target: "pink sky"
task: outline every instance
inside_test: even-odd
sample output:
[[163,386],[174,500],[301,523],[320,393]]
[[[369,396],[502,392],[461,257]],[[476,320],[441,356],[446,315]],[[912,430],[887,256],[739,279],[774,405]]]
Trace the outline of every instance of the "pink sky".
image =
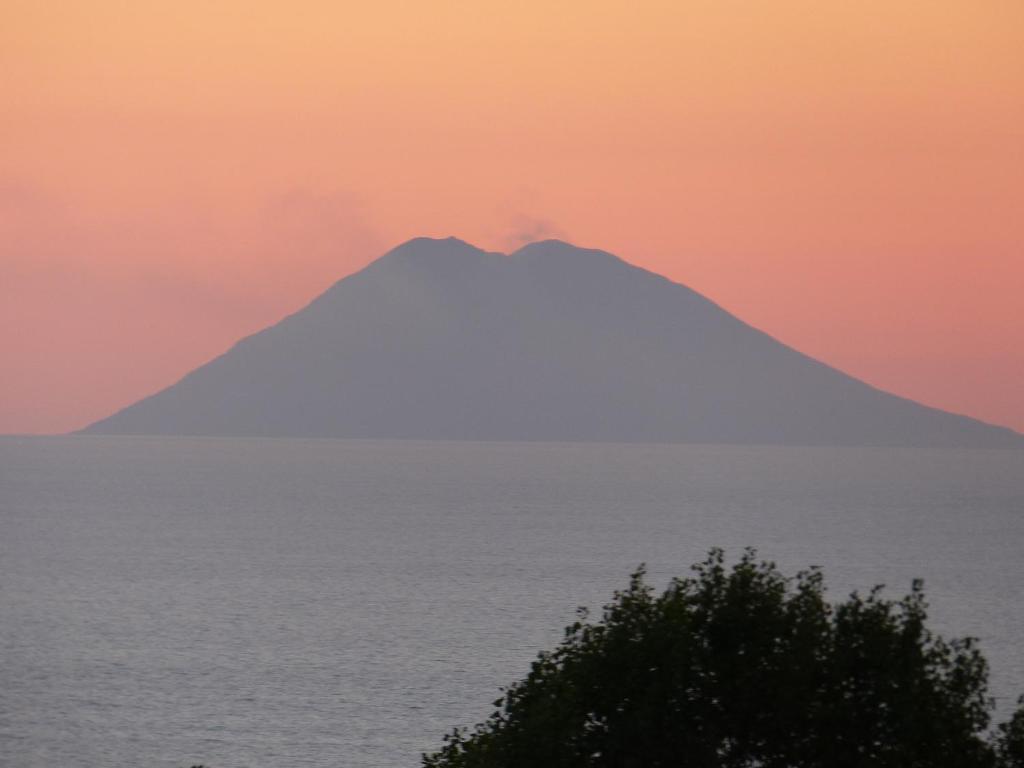
[[60,432],[80,427],[172,382],[248,334],[295,310],[338,279],[410,236],[453,234],[483,247],[504,250],[548,235],[607,250],[691,286],[779,339],[884,389],[933,405],[1024,430],[1024,9],[1019,0],[829,4],[793,0],[765,3],[700,0],[690,3],[378,3],[354,9],[343,3],[75,2],[61,5],[13,0],[0,14],[0,432]]

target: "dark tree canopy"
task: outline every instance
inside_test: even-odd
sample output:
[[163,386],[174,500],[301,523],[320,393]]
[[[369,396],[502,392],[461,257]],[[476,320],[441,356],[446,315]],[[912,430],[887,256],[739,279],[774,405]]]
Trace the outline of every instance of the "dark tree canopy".
[[884,600],[879,588],[832,606],[825,600],[822,574],[814,568],[787,579],[770,563],[758,562],[752,549],[730,570],[720,550],[713,550],[691,578],[677,579],[659,597],[646,582],[642,567],[604,610],[601,620],[592,622],[584,611],[554,651],[540,654],[526,678],[507,689],[490,718],[471,732],[455,730],[438,753],[424,757],[425,768],[654,768],[661,766],[704,768],[1024,768],[1024,708],[992,734],[988,729],[992,704],[986,693],[987,665],[972,639],[943,640],[926,629],[926,601],[919,581],[901,601]]

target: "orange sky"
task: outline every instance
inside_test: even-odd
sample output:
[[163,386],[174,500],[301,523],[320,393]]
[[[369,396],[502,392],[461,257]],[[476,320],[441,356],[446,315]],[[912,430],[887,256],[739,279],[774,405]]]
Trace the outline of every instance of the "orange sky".
[[410,236],[455,234],[482,247],[504,250],[552,235],[607,250],[691,286],[783,341],[883,388],[934,405],[1024,430],[1024,7],[1022,0],[675,0],[671,2],[344,2],[3,0],[0,10],[0,432],[53,432],[77,428],[175,380],[247,334],[298,308],[340,277]]

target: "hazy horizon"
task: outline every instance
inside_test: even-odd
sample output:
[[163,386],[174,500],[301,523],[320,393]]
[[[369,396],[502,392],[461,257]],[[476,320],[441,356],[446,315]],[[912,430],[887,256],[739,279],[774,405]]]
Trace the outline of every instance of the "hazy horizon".
[[[576,250],[607,254],[624,263],[629,264],[617,254],[612,254],[602,249],[580,247],[563,238],[550,237],[535,241],[523,243],[517,249],[507,249],[505,252],[479,248],[475,245],[454,235],[434,238],[426,236],[417,236],[397,245],[386,252],[372,259],[365,265],[354,271],[351,275],[343,276],[333,283],[323,292],[312,297],[293,312],[287,314],[282,320],[286,320],[296,314],[301,313],[348,277],[352,277],[392,253],[406,249],[420,242],[427,243],[440,243],[453,242],[481,252],[509,257],[526,250],[549,243],[562,244]],[[224,355],[239,343],[250,336],[273,327],[277,323],[272,323],[266,327],[254,329],[253,334],[247,334],[231,341],[225,349],[215,353],[209,360],[201,361],[196,367],[173,379],[160,384],[151,392],[144,393],[133,401],[117,404],[111,414],[103,415],[90,419],[87,423],[58,434],[73,434],[83,428],[87,428],[130,405],[134,402],[142,401],[161,391],[178,383],[189,374]],[[983,424],[1014,429],[1007,424],[1002,424],[981,419]],[[651,270],[646,270],[658,277],[667,277]],[[907,398],[918,404],[929,405],[913,398]],[[691,291],[692,288],[676,281],[672,281]],[[30,432],[14,433],[1,433],[0,434],[39,434]],[[901,393],[892,392],[879,388],[882,392],[899,395]],[[953,411],[945,411],[956,415],[971,416]],[[775,339],[788,347],[785,339]],[[762,444],[771,444],[770,440]],[[1019,434],[1021,430],[1013,430]]]
[[453,237],[443,239],[417,238],[396,247],[358,273],[339,281],[300,311],[236,343],[229,351],[163,390],[85,428],[89,433],[425,439],[820,445],[887,445],[1024,447],[1024,435],[932,409],[880,391],[821,363],[748,325],[687,286],[630,265],[608,251],[579,248],[556,238],[529,244],[508,255],[486,251]]
[[397,243],[417,235],[456,235],[496,251],[552,235],[605,250],[692,287],[759,329],[876,386],[939,408],[1024,430],[1024,318],[1018,299],[1024,280],[1024,164],[1017,127],[1024,122],[1024,5],[1018,2],[809,6],[800,0],[761,4],[500,4],[484,9],[453,2],[352,5],[308,2],[286,13],[275,2],[125,4],[96,0],[55,9],[40,3],[6,3],[0,28],[3,129],[0,165],[0,432],[61,432],[77,428],[178,378],[248,334],[271,324]]

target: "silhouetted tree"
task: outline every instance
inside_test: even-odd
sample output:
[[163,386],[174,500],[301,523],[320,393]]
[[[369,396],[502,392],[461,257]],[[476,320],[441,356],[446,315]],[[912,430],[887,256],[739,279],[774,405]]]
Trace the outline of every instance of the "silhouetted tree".
[[1024,708],[994,735],[987,734],[992,704],[986,694],[987,665],[972,639],[944,640],[926,629],[926,605],[920,581],[902,601],[884,600],[879,588],[832,606],[825,599],[822,574],[815,568],[786,579],[771,563],[758,562],[752,549],[728,570],[721,550],[713,550],[691,578],[677,579],[658,597],[646,582],[642,567],[594,622],[583,611],[554,651],[540,654],[526,678],[507,689],[489,719],[474,730],[452,732],[439,752],[423,757],[426,768],[686,768],[995,768],[1023,768]]
[[996,743],[998,752],[1000,768],[1024,768],[1024,695],[1018,701],[1018,709],[1010,721],[1000,725]]

